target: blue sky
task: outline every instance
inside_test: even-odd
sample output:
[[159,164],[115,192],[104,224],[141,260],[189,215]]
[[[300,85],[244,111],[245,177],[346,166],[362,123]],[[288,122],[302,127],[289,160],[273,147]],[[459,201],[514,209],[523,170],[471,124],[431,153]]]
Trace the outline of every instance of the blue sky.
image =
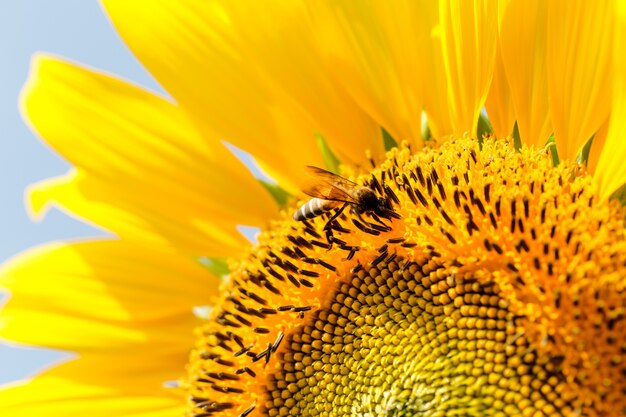
[[[60,175],[66,172],[69,166],[34,135],[25,125],[19,113],[18,102],[19,92],[27,76],[31,57],[36,52],[41,51],[68,58],[118,75],[153,90],[161,91],[157,84],[138,62],[121,41],[96,1],[74,0],[21,0],[17,1],[1,1],[0,6],[0,55],[3,59],[0,68],[0,237],[0,262],[4,262],[16,254],[30,247],[52,241],[98,235],[102,233],[82,224],[55,210],[51,211],[42,222],[34,223],[28,217],[24,206],[23,193],[27,185],[49,177]],[[53,361],[65,357],[61,353],[0,345],[0,383],[25,377],[38,371]]]

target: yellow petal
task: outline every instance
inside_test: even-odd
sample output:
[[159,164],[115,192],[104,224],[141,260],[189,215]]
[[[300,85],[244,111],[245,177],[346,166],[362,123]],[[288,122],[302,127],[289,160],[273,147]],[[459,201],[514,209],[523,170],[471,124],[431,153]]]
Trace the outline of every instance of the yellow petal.
[[499,3],[499,28],[501,48],[503,63],[509,84],[520,136],[524,144],[529,145],[543,146],[552,132],[549,116],[549,105],[547,91],[546,47],[547,25],[547,7],[545,2],[538,0],[512,0]]
[[[234,228],[239,223],[261,227],[276,211],[275,203],[243,165],[219,141],[200,136],[178,107],[155,95],[109,76],[54,59],[39,56],[34,59],[31,75],[22,95],[23,110],[35,130],[52,146],[77,167],[79,174],[71,176],[79,182],[73,185],[71,192],[76,193],[70,202],[66,195],[57,195],[59,187],[38,187],[39,191],[46,189],[45,198],[66,204],[66,208],[122,236],[137,236],[137,230],[127,230],[124,224],[97,214],[102,210],[111,212],[128,211],[124,216],[132,219],[132,223],[141,224],[146,232],[170,241],[182,250],[190,250],[194,254],[205,254],[213,234],[231,236],[221,242],[226,249],[237,250],[244,242]],[[186,241],[177,240],[176,233],[193,237]]]
[[497,2],[490,0],[460,1],[440,1],[440,15],[443,57],[448,85],[448,102],[453,132],[458,135],[468,131],[473,135],[476,131],[479,116],[486,99],[492,79],[495,64],[497,33]]
[[109,417],[114,416],[137,417],[171,417],[183,415],[182,399],[169,389],[163,387],[163,382],[177,377],[172,365],[172,357],[166,354],[156,354],[148,348],[141,353],[113,352],[109,355],[87,355],[53,368],[29,381],[12,384],[0,388],[0,408],[5,416],[26,417],[59,417],[78,416]]
[[[193,204],[184,204],[185,198],[169,201],[181,205],[165,213],[146,205],[150,201],[158,201],[158,189],[149,186],[138,188],[136,193],[130,193],[113,181],[107,181],[72,169],[67,175],[51,178],[32,185],[27,189],[27,201],[34,217],[39,218],[52,206],[58,206],[83,219],[87,219],[95,225],[115,232],[121,237],[147,245],[161,245],[197,256],[205,255],[216,257],[240,256],[242,247],[248,245],[248,241],[235,229],[238,222],[236,214],[220,211],[219,207],[208,213],[220,213],[201,220],[187,217],[186,213],[172,213],[173,210],[182,211],[186,210],[193,211]],[[219,206],[219,200],[208,202]]]
[[574,160],[584,144],[594,135],[608,116],[611,104],[612,77],[611,72],[612,68],[614,7],[611,1],[596,2],[558,0],[548,2],[547,44],[548,89],[550,105],[550,113],[560,158]]
[[494,72],[492,82],[485,106],[490,121],[494,130],[494,134],[499,138],[505,138],[512,135],[515,122],[515,114],[514,110],[507,78],[503,66],[500,48],[498,47]]
[[296,188],[294,179],[301,174],[303,165],[323,165],[314,135],[321,132],[336,153],[349,162],[366,162],[363,150],[368,147],[377,152],[382,152],[380,132],[371,119],[355,106],[351,98],[336,85],[324,65],[313,41],[313,30],[301,2],[203,2],[199,1],[151,2],[147,13],[145,3],[110,0],[104,3],[114,25],[134,53],[163,86],[192,117],[201,128],[216,132],[220,137],[251,153],[265,165],[273,167],[282,186]]
[[113,348],[130,347],[183,346],[185,350],[192,342],[192,329],[197,323],[192,313],[193,306],[208,304],[217,292],[218,279],[194,261],[168,251],[146,248],[134,243],[113,240],[68,244],[53,244],[28,251],[10,261],[0,269],[0,286],[8,289],[12,295],[7,304],[0,312],[0,334],[2,338],[17,342],[73,351],[106,351]]
[[314,28],[329,64],[335,74],[357,103],[364,109],[397,140],[408,139],[421,146],[421,116],[423,104],[424,60],[424,52],[430,39],[430,31],[424,16],[426,9],[436,7],[434,2],[424,1],[400,0],[391,2],[339,2],[329,1],[309,3],[311,12],[314,17]]
[[[607,198],[626,182],[626,133],[626,77],[626,56],[624,52],[626,48],[626,2],[617,2],[615,26],[615,39],[613,45],[613,55],[614,75],[612,100],[606,100],[612,107],[605,140],[603,140],[602,130],[598,135],[599,139],[592,144],[592,156],[601,150],[594,175],[594,180],[598,185],[601,198]],[[590,158],[590,166],[594,160]]]
[[441,26],[439,20],[439,8],[436,2],[427,2],[431,7],[424,8],[424,17],[426,21],[426,25],[430,30],[430,40],[424,53],[422,70],[424,73],[424,108],[428,118],[428,125],[432,136],[437,138],[449,135],[454,131],[450,117],[448,98],[448,92],[449,88],[446,75],[442,46]]

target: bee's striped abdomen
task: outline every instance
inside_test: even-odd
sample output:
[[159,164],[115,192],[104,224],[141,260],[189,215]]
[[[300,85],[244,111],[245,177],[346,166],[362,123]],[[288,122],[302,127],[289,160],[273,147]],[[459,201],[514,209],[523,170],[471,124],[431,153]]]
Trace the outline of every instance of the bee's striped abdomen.
[[294,213],[293,220],[300,221],[308,219],[313,218],[337,206],[337,202],[328,200],[324,200],[319,198],[313,198],[304,204]]

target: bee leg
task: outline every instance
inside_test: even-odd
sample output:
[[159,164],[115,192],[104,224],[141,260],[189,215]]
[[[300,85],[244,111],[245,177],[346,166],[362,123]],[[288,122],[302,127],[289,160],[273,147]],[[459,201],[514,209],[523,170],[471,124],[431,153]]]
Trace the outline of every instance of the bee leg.
[[371,216],[373,220],[383,226],[388,226],[375,214],[373,213],[369,216]]
[[353,212],[356,216],[358,220],[362,223],[366,225],[370,224],[369,222],[364,219],[363,218],[360,212],[359,212],[355,210]]
[[332,222],[340,216],[343,211],[349,204],[350,203],[344,203],[330,218],[327,222],[324,228],[324,230],[330,230],[332,226]]
[[338,218],[349,203],[344,203],[329,219],[326,224],[324,228],[324,232],[325,231],[328,244],[332,247],[333,241],[332,223]]
[[370,229],[375,229],[375,226],[379,226],[375,223],[378,223],[384,227],[387,228],[388,226],[383,223],[376,215],[372,213],[368,213],[368,217],[372,217],[373,222],[371,221],[365,220],[361,214],[362,213],[356,213],[357,217],[361,223]]
[[328,249],[329,251],[332,247],[333,243],[333,239],[334,235],[332,229],[330,228],[326,228],[325,226],[325,232],[327,241],[329,245]]

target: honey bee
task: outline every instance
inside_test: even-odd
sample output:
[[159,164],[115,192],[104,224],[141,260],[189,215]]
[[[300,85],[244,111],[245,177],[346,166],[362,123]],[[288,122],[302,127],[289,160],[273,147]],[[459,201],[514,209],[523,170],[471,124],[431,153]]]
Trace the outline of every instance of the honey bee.
[[293,215],[293,220],[300,221],[316,217],[335,208],[340,207],[338,211],[328,221],[326,228],[338,217],[347,206],[351,206],[354,213],[358,215],[365,213],[371,213],[382,216],[386,216],[390,210],[386,199],[378,196],[371,188],[359,185],[338,175],[314,166],[306,166],[314,178],[313,182],[302,191],[313,198],[301,206]]

